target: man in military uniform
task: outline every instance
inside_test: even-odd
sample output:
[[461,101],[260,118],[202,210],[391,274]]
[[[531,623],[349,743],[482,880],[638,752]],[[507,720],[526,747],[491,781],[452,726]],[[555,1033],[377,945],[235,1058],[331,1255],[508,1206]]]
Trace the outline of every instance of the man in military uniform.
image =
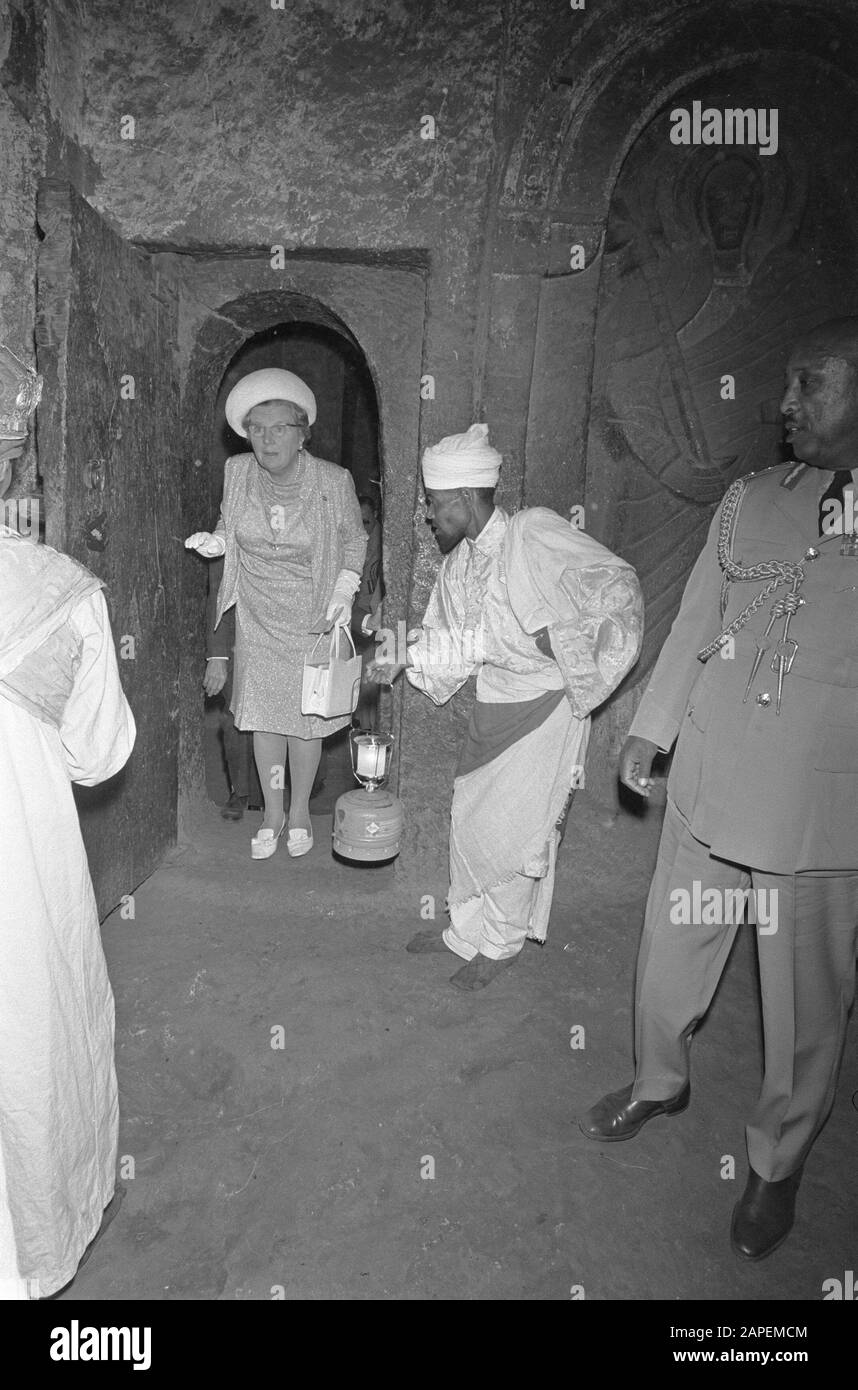
[[[858,556],[852,489],[858,478],[858,318],[832,320],[811,332],[791,352],[781,408],[797,463],[779,465],[733,483],[719,507],[621,754],[620,779],[636,793],[649,795],[653,757],[675,745],[665,818],[638,959],[635,1008],[635,1083],[603,1098],[579,1122],[586,1137],[601,1141],[630,1139],[652,1116],[677,1113],[689,1103],[689,1040],[709,1007],[738,928],[726,900],[745,889],[749,921],[765,889],[768,910],[756,918],[766,1066],[760,1097],[746,1130],[750,1169],[746,1190],[734,1209],[731,1235],[734,1251],[745,1259],[763,1259],[790,1233],[803,1163],[833,1104],[849,1009],[854,995],[858,882]],[[680,905],[697,904],[690,919]]]

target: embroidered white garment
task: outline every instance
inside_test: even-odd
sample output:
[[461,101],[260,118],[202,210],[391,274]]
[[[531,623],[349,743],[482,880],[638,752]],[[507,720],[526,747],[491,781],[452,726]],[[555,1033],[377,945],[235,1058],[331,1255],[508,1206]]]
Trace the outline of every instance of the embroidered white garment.
[[504,546],[510,519],[505,511],[497,507],[475,541],[465,539],[443,561],[425,613],[420,640],[409,648],[409,665],[406,673],[409,681],[438,704],[446,703],[471,675],[477,673],[477,698],[488,703],[529,700],[546,691],[563,687],[563,678],[555,662],[538,650],[533,636],[525,631],[512,610],[507,590]]
[[3,892],[0,896],[0,1287],[41,1298],[62,1288],[72,1277],[114,1191],[117,1130],[113,997],[106,969],[94,897],[71,784],[95,785],[120,769],[129,756],[135,737],[135,723],[122,691],[104,598],[98,588],[79,600],[66,620],[78,648],[72,685],[55,724],[0,693],[0,843],[3,859]]
[[[637,658],[643,631],[643,600],[633,569],[551,510],[533,507],[511,518],[497,507],[476,540],[463,540],[443,561],[429,601],[419,641],[409,648],[408,680],[442,705],[476,672],[476,699],[483,704],[524,704],[556,690],[567,696],[544,722],[482,765],[456,778],[451,816],[449,905],[454,926],[473,900],[520,875],[535,881],[525,921],[516,925],[538,941],[546,938],[558,837],[556,826],[573,786],[580,786],[590,729],[590,711],[605,700]],[[546,657],[536,645],[535,634],[547,627],[555,657]],[[485,939],[477,949],[497,958],[503,948]]]
[[[565,687],[574,713],[582,719],[606,699],[638,658],[643,634],[643,599],[633,568],[548,508],[531,508],[510,517],[497,507],[476,540],[465,539],[444,559],[427,607],[420,640],[409,648],[408,680],[442,705],[476,672],[479,701],[526,701],[544,692]],[[532,635],[548,626],[556,660],[542,655]]]

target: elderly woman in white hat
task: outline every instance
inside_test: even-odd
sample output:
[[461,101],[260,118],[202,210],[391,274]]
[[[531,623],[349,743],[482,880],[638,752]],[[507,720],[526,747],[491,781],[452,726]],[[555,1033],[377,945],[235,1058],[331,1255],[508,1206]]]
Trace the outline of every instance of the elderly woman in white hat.
[[[214,533],[197,532],[184,543],[206,558],[225,557],[215,623],[232,604],[236,611],[236,639],[232,705],[236,728],[254,730],[254,752],[265,800],[264,820],[250,847],[253,858],[269,858],[288,822],[287,849],[294,858],[308,852],[314,843],[308,803],[324,737],[351,722],[349,716],[329,720],[301,712],[303,661],[316,639],[310,632],[318,617],[348,625],[365,557],[367,539],[351,475],[346,469],[314,457],[304,447],[316,415],[316,397],[297,375],[279,368],[252,372],[237,383],[227,398],[225,412],[232,429],[250,440],[252,451],[227,459],[220,519]],[[288,818],[284,815],[283,793],[287,755],[290,769],[291,796]]]

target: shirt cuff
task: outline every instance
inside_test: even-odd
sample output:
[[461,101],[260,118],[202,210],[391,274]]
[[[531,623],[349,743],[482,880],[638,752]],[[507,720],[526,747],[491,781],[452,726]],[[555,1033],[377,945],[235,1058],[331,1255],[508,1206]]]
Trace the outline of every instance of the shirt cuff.
[[661,753],[666,754],[670,752],[678,735],[678,730],[672,721],[668,722],[657,718],[648,718],[645,711],[640,717],[636,714],[629,728],[627,737],[636,737],[644,739],[656,745]]

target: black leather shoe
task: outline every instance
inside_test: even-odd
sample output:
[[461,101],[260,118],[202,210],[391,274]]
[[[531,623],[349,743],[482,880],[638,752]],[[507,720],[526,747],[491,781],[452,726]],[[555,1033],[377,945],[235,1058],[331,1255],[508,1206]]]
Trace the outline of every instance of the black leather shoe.
[[755,1261],[764,1259],[780,1246],[790,1233],[794,1222],[796,1197],[802,1174],[801,1168],[784,1179],[772,1182],[762,1179],[754,1170],[750,1170],[744,1194],[734,1208],[731,1226],[731,1242],[734,1252],[743,1259]]
[[587,1138],[603,1142],[626,1140],[635,1136],[647,1121],[659,1115],[674,1115],[686,1109],[690,1099],[690,1082],[673,1098],[663,1101],[632,1101],[633,1084],[615,1093],[607,1094],[579,1120],[579,1127]]
[[230,796],[228,802],[223,805],[220,813],[222,818],[234,821],[239,821],[243,818],[245,807],[247,803],[247,798],[238,796],[233,792]]

